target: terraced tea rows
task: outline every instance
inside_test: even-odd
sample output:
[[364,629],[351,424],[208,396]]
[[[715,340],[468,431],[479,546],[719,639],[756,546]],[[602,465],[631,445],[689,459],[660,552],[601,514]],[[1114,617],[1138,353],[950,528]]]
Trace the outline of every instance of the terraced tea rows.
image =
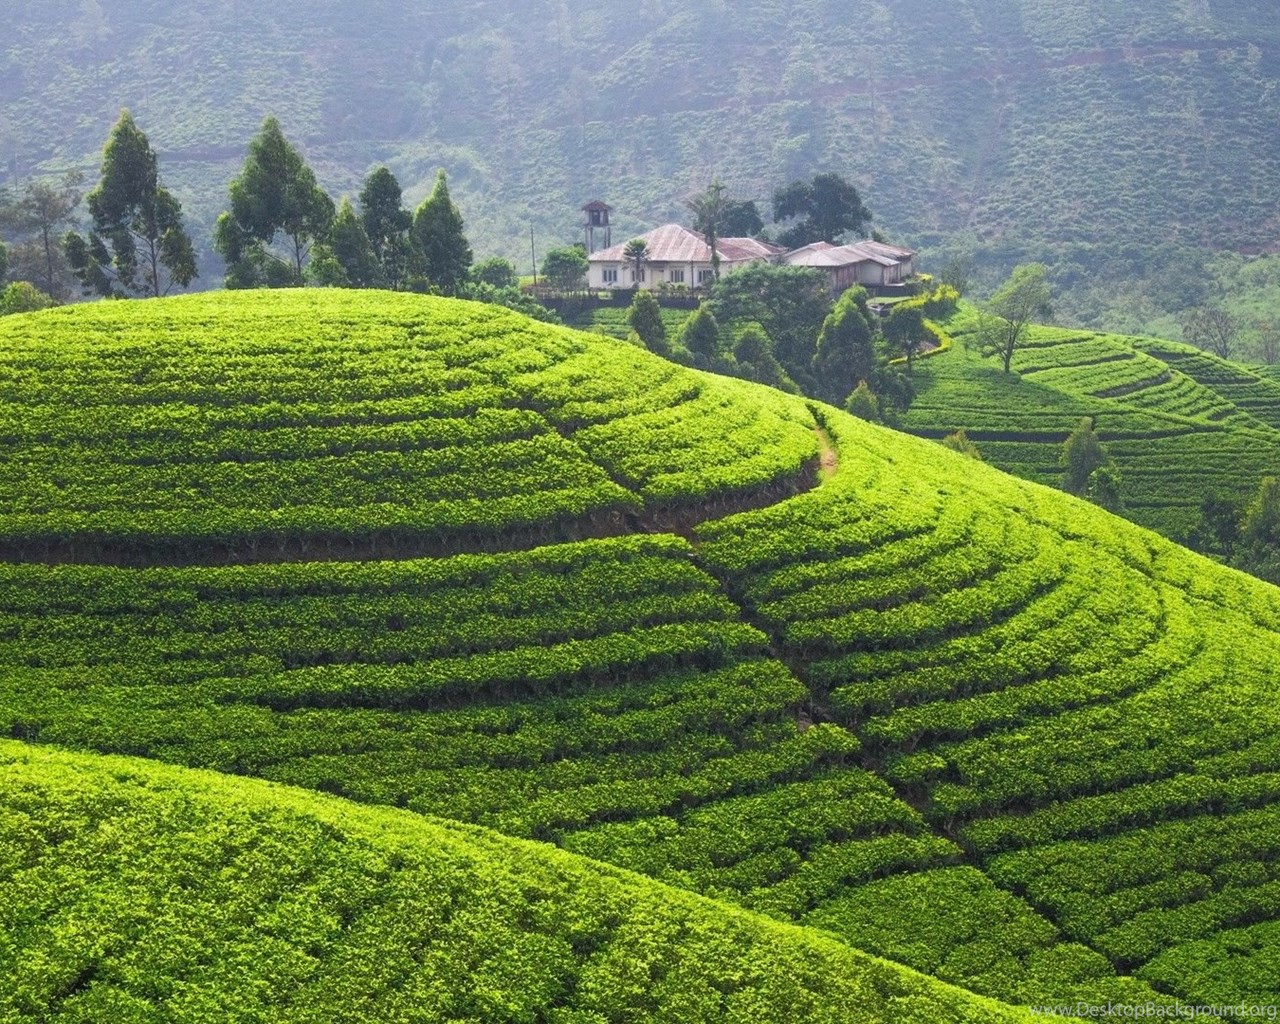
[[[1198,522],[1201,502],[1212,493],[1244,503],[1280,456],[1279,388],[1248,370],[1177,343],[1036,326],[1012,360],[1016,376],[1004,375],[993,361],[979,359],[972,351],[956,351],[923,362],[917,369],[919,396],[903,420],[906,430],[936,438],[964,426],[988,462],[1019,476],[1055,487],[1060,481],[1061,444],[1082,418],[1089,416],[1121,474],[1124,515],[1175,539],[1185,539]],[[960,341],[974,347],[977,325],[972,313],[961,313],[947,325]]]
[[1280,382],[1262,375],[1254,370],[1188,346],[1160,339],[1139,339],[1134,342],[1141,350],[1176,368],[1180,373],[1220,395],[1235,406],[1274,428],[1280,429]]
[[920,1022],[1016,1021],[1025,1015],[873,958],[806,929],[782,925],[551,849],[391,810],[360,807],[318,795],[124,759],[54,753],[5,740],[0,745],[0,916],[6,941],[0,948],[0,1015],[11,1021],[265,1020],[380,1024],[388,1020],[591,1021],[651,1019],[744,1024],[884,1020]]
[[[157,311],[153,322],[112,304],[20,322],[0,340],[0,545],[11,557],[61,560],[98,557],[105,547],[124,560],[226,557],[237,561],[285,556],[367,556],[408,544],[438,552],[505,542],[519,545],[611,532],[620,516],[709,501],[800,481],[819,453],[812,422],[803,407],[777,400],[743,401],[739,383],[702,377],[628,348],[567,333],[483,306],[301,292],[288,298],[204,296],[187,302],[182,328]],[[376,303],[377,329],[364,331],[361,304]]]
[[[860,885],[955,864],[963,852],[858,763],[859,742],[843,728],[807,721],[808,690],[765,652],[766,639],[692,560],[692,547],[675,537],[638,537],[558,545],[527,552],[392,563],[273,565],[138,570],[95,566],[6,566],[0,572],[0,729],[14,736],[239,773],[471,822],[542,840],[789,920],[843,905]],[[1117,981],[1101,956],[1087,960],[1035,911],[971,872],[972,915],[999,901],[1021,927],[1017,943],[989,942],[979,956],[962,936],[944,935],[940,950],[925,944],[942,977],[1011,999],[1022,991],[1152,998],[1150,990]]]
[[[825,408],[739,382],[701,376],[630,349],[451,302],[393,297],[346,307],[332,296],[271,296],[281,311],[316,322],[291,342],[265,319],[286,357],[264,356],[299,391],[270,414],[306,422],[291,435],[240,428],[266,460],[272,444],[360,440],[367,422],[346,423],[346,392],[303,402],[302,382],[328,354],[376,392],[374,366],[422,403],[397,423],[424,436],[448,418],[465,432],[521,422],[598,473],[622,504],[562,518],[511,519],[492,547],[526,549],[452,553],[484,532],[428,527],[448,557],[296,564],[119,566],[0,562],[0,731],[23,741],[10,763],[41,763],[50,778],[91,770],[94,761],[28,752],[57,744],[257,777],[558,844],[565,872],[588,870],[575,854],[816,929],[854,946],[1013,1003],[1280,1000],[1266,975],[1278,908],[1270,865],[1280,835],[1272,667],[1280,654],[1280,591],[1211,565],[1090,506]],[[47,481],[89,474],[86,450],[124,459],[126,438],[151,430],[154,455],[189,449],[204,467],[231,427],[209,428],[220,412],[266,423],[268,405],[235,391],[264,370],[228,336],[262,297],[187,299],[142,305],[148,344],[196,331],[172,364],[218,380],[168,426],[158,392],[121,411],[119,437],[83,418],[90,392],[62,413],[18,372],[33,345],[3,341],[11,385],[57,445],[24,434],[18,448]],[[63,956],[28,897],[44,876],[20,874],[22,859],[61,856],[42,837],[61,820],[116,813],[131,778],[187,792],[178,769],[114,768],[113,796],[88,810],[65,790],[23,782],[21,835],[37,835],[14,860],[0,855],[0,891],[16,869],[29,953],[66,966],[50,988],[23,975],[27,952],[0,952],[25,987],[21,1013],[169,997],[206,977],[182,966],[176,988],[115,956]],[[495,953],[500,982],[440,998],[481,1019],[505,1019],[476,993],[499,992],[510,1019],[596,1020],[576,980],[615,929],[664,953],[612,1003],[640,1018],[663,1006],[663,967],[675,954],[644,929],[613,923],[588,941],[556,944],[584,913],[559,890],[509,897],[523,926],[494,925],[529,978],[541,979],[514,996],[510,962]],[[87,839],[102,879],[90,872],[66,884],[69,930],[84,906],[107,905],[104,943],[130,949],[128,897],[102,894],[118,877],[145,907],[169,906],[140,876],[164,873],[155,859],[131,874]],[[1105,398],[1133,442],[1233,436],[1207,417],[1135,410]],[[307,924],[312,941],[263,967],[343,991],[341,964],[327,975],[333,927]],[[206,497],[244,524],[228,555],[251,554],[266,504],[233,471]],[[682,990],[705,993],[670,1019],[769,1019],[733,1001],[743,982],[692,984],[676,967]],[[82,311],[121,382],[146,356],[120,348],[128,321],[115,308]],[[352,985],[383,1010],[400,1006],[393,978],[419,978],[393,941],[386,975],[352,967]],[[431,383],[463,371],[491,396],[462,416]],[[320,919],[371,921],[352,957],[376,948],[378,927],[419,934],[392,915],[323,910]],[[1105,345],[1060,339],[1040,353],[1045,368],[1105,356]],[[488,955],[463,953],[470,932],[445,930],[440,955],[480,978]],[[78,543],[92,556],[145,550],[126,531],[86,533]],[[484,922],[492,915],[433,875],[452,917]],[[836,439],[838,465],[819,484],[811,474],[820,428]],[[340,457],[370,483],[396,474],[355,448]],[[291,792],[281,802],[308,821],[328,798]],[[452,473],[490,477],[460,439]],[[1043,425],[1061,413],[1031,376],[1005,385],[1045,395]],[[397,835],[408,818],[348,807]],[[266,941],[258,924],[236,917],[246,951]],[[225,781],[255,809],[259,783]],[[277,557],[300,542],[289,530],[271,535]],[[620,535],[567,541],[602,522]],[[284,858],[290,878],[310,878],[311,865]],[[409,900],[410,916],[435,921],[427,902]],[[75,316],[48,315],[70,338]],[[338,538],[362,554],[357,526]]]
[[[638,538],[562,545],[526,554],[460,557],[434,562],[137,571],[94,567],[7,567],[4,593],[3,728],[11,734],[240,772],[499,827],[510,833],[554,840],[601,823],[688,813],[731,797],[740,820],[753,802],[799,801],[790,828],[733,858],[720,855],[717,868],[747,877],[738,860],[766,854],[771,867],[757,866],[760,879],[784,877],[802,860],[789,845],[919,830],[920,820],[876,779],[828,779],[858,748],[848,733],[831,726],[797,727],[806,691],[781,665],[761,657],[764,639],[689,561],[690,548],[677,538]],[[907,839],[902,848],[954,853],[954,846]],[[864,819],[853,814],[869,792],[878,808]]]
[[[831,703],[898,791],[944,834],[955,835],[981,868],[1007,891],[1023,896],[1074,939],[1183,998],[1193,1000],[1230,986],[1232,930],[1278,916],[1269,864],[1279,837],[1274,666],[1280,658],[1280,593],[1046,492],[986,473],[973,473],[961,492],[945,480],[931,451],[867,432],[841,416],[827,424],[841,440],[842,474],[824,488],[775,508],[704,525],[702,556]],[[1170,974],[1186,942],[1212,943],[1219,964],[1212,976]],[[851,916],[851,928],[891,916],[864,910]]]

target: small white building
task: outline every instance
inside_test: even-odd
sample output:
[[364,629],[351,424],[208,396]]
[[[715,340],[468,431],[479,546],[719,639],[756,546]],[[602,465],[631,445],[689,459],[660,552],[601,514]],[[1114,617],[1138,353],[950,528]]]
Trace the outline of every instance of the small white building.
[[785,264],[822,270],[828,274],[833,292],[840,292],[855,284],[877,288],[882,288],[902,284],[915,274],[914,251],[870,240],[866,240],[839,246],[823,241],[812,243],[784,254],[779,261]]
[[[592,289],[640,289],[655,290],[664,285],[694,289],[709,287],[714,280],[711,250],[704,236],[675,223],[664,225],[637,237],[646,243],[648,255],[638,273],[625,256],[626,242],[589,254],[588,287]],[[755,262],[776,261],[784,249],[750,238],[718,238],[716,246],[722,275]]]

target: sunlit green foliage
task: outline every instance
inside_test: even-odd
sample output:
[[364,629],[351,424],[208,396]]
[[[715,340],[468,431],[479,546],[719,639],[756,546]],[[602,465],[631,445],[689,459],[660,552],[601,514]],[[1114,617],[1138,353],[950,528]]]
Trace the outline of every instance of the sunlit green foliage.
[[1280,457],[1280,386],[1255,372],[1177,342],[1035,326],[1012,360],[1013,374],[1005,378],[996,359],[979,359],[973,347],[977,328],[974,316],[965,309],[946,325],[958,341],[954,348],[918,362],[913,378],[918,394],[902,421],[904,429],[937,439],[962,426],[992,464],[1037,482],[1060,486],[1062,445],[1082,418],[1089,418],[1122,482],[1123,515],[1177,540],[1200,537],[1205,549],[1224,554],[1221,543],[1209,541],[1201,525],[1203,501],[1211,495],[1242,506]]
[[19,281],[0,288],[0,316],[37,311],[49,308],[54,304],[54,298],[40,291],[28,282]]
[[817,933],[772,922],[550,849],[393,810],[366,808],[300,791],[129,760],[45,752],[6,740],[0,747],[0,877],[6,940],[0,959],[0,1013],[15,1023],[59,1018],[122,1022],[185,1019],[355,1022],[477,1020],[491,1022],[644,1020],[747,1024],[892,1020],[920,1023],[1023,1020],[1025,1015],[864,955]]
[[656,298],[646,289],[637,289],[627,315],[627,321],[634,335],[651,352],[661,355],[669,355],[671,350],[665,327]]
[[[245,556],[287,541],[326,545],[350,538],[385,547],[406,539],[467,544],[514,529],[544,530],[546,540],[584,518],[745,490],[798,473],[817,452],[810,418],[804,408],[750,399],[731,382],[708,380],[632,349],[539,325],[488,306],[373,293],[200,296],[131,310],[115,305],[51,312],[0,334],[1,423],[8,439],[2,456],[0,538],[14,551],[83,540],[109,540],[126,550],[175,552],[190,542]],[[708,414],[715,410],[735,425],[729,433]]]
[[[469,458],[506,440],[464,433],[517,422],[600,474],[600,502],[538,521],[513,502],[488,543],[527,548],[404,560],[146,568],[42,564],[47,548],[0,568],[0,733],[31,742],[131,754],[273,780],[534,837],[673,885],[801,924],[992,997],[1020,1004],[1280,998],[1265,966],[1275,954],[1280,746],[1274,667],[1280,657],[1280,591],[1191,554],[1096,507],[832,409],[743,382],[690,372],[634,347],[550,328],[471,304],[391,294],[226,296],[32,314],[0,326],[12,451],[2,477],[16,496],[20,479],[88,480],[86,465],[207,450],[222,455],[236,443],[330,445],[350,403],[418,430],[446,419],[458,483],[481,493],[498,472]],[[62,796],[24,797],[23,850],[57,858],[78,849],[37,830],[64,820]],[[549,897],[496,932],[516,952],[540,941],[542,920],[579,921],[573,902]],[[105,998],[119,977],[70,958],[62,998]],[[1219,420],[1124,407],[1096,419],[1142,428]],[[315,447],[377,486],[386,470],[373,449]],[[92,554],[119,540],[88,507],[69,551]],[[1090,403],[1007,407],[1060,425],[1053,452]],[[1058,335],[1022,356],[1065,372],[1078,342]],[[262,513],[235,476],[211,495],[249,522]],[[997,398],[1057,392],[989,366]],[[57,890],[112,914],[91,871]],[[662,970],[607,998],[617,1008],[662,991]],[[599,949],[589,942],[566,953],[547,977],[571,978]],[[450,902],[452,921],[489,920],[475,896]],[[573,542],[547,525],[642,534]],[[132,878],[119,859],[90,854],[106,878]],[[466,958],[471,932],[453,930],[447,956]],[[46,354],[56,342],[75,355],[74,376]],[[720,1020],[742,981],[714,987]],[[830,437],[836,459],[819,478],[813,464]],[[22,975],[36,1013],[53,997]],[[908,1018],[914,1009],[864,1010],[867,1020]],[[314,497],[342,492],[332,478],[312,477]],[[388,978],[418,977],[393,950]],[[276,548],[307,527],[304,519],[271,535]],[[203,432],[232,412],[238,434]],[[420,925],[440,902],[409,902]],[[43,943],[40,917],[17,940]],[[300,413],[306,430],[272,436]],[[356,494],[351,516],[376,508]]]
[[[886,758],[886,776],[940,829],[961,835],[979,851],[975,861],[1005,890],[1026,895],[1072,938],[1105,954],[1116,968],[1144,975],[1156,956],[1273,914],[1272,844],[1280,843],[1273,810],[1279,709],[1272,695],[1273,665],[1280,652],[1280,600],[1275,591],[1124,526],[1103,513],[969,463],[960,487],[945,455],[830,414],[827,425],[840,440],[842,471],[822,488],[782,506],[706,524],[699,531],[707,564],[731,578],[753,616],[790,658],[802,660],[809,683],[830,696],[866,747]],[[1198,997],[1204,992],[1191,976],[1178,982],[1180,994]],[[865,934],[864,917],[852,915],[849,936]]]

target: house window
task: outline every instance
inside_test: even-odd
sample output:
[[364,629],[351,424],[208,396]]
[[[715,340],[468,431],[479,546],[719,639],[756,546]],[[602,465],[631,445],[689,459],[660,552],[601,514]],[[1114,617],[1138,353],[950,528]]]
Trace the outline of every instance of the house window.
[[633,283],[645,282],[645,270],[642,269],[637,272],[633,270],[631,273],[631,279]]
[[618,273],[617,269],[604,269],[602,272],[602,279],[605,284],[616,284],[618,279]]
[[699,269],[697,279],[699,285],[704,285],[712,281],[713,281],[714,275],[713,271],[709,269]]
[[682,269],[672,269],[670,272],[670,281],[673,283],[679,283],[683,284],[685,281],[685,271]]

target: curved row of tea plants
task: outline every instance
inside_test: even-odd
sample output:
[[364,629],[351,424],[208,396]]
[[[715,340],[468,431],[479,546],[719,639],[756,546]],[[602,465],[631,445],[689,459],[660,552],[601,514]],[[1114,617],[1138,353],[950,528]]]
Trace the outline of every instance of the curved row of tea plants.
[[977,356],[977,321],[971,311],[962,311],[947,324],[962,344],[955,351],[921,365],[915,372],[919,395],[903,420],[905,430],[937,438],[963,426],[988,462],[1019,476],[1055,487],[1061,480],[1061,444],[1082,418],[1090,418],[1120,474],[1123,515],[1175,539],[1186,539],[1198,523],[1202,501],[1213,494],[1243,504],[1280,457],[1280,421],[1274,422],[1280,388],[1247,369],[1174,342],[1036,326],[1014,355],[1011,374],[1001,373],[996,363]]
[[[84,566],[5,566],[0,571],[0,726],[10,735],[253,775],[500,828],[510,834],[570,843],[601,858],[629,863],[637,825],[713,838],[676,863],[633,865],[701,889],[727,889],[759,899],[799,873],[808,877],[814,852],[853,861],[893,847],[893,854],[827,877],[828,888],[953,857],[959,848],[927,836],[922,821],[879,780],[848,764],[859,744],[842,728],[801,724],[807,691],[781,664],[763,657],[764,639],[693,563],[688,543],[673,537],[638,537],[552,546],[521,554],[470,555],[432,561],[135,570]],[[770,817],[783,804],[791,807],[785,824]],[[737,849],[721,845],[736,830]]]
[[[273,780],[493,827],[511,835],[536,838],[789,920],[832,914],[865,885],[933,873],[959,861],[962,851],[859,763],[859,743],[847,730],[808,719],[809,692],[782,664],[765,656],[765,638],[699,567],[687,541],[657,535],[556,545],[528,552],[387,563],[155,568],[11,565],[0,569],[0,730],[32,741],[138,755]],[[1149,989],[1116,979],[1107,961],[1072,944],[1029,906],[974,874],[963,889],[972,898],[951,908],[975,927],[911,939],[915,919],[900,915],[885,923],[879,953],[911,940],[939,977],[1008,999],[1155,997]],[[1001,938],[979,940],[976,924],[990,904],[999,904],[1012,925]],[[860,946],[860,935],[832,918],[825,926]]]
[[1024,1019],[1019,1012],[870,957],[810,930],[780,924],[549,848],[388,809],[368,808],[302,791],[122,758],[59,753],[0,740],[0,932],[0,1016],[9,1021],[308,1021],[358,1022],[483,1020],[488,1022],[669,1020],[685,1022],[1010,1021]]
[[126,555],[151,551],[177,558],[197,545],[238,558],[269,557],[273,547],[354,540],[389,551],[406,538],[433,541],[499,538],[514,531],[544,541],[594,533],[612,517],[673,504],[694,506],[802,477],[819,455],[812,421],[803,407],[746,393],[738,383],[706,378],[621,346],[533,322],[484,305],[344,292],[297,292],[266,295],[185,297],[134,309],[110,304],[6,320],[0,345],[0,546],[20,558],[91,557],[96,544]]
[[1143,338],[1133,342],[1139,349],[1176,368],[1180,373],[1220,395],[1235,406],[1274,428],[1280,429],[1280,382],[1259,372],[1267,368],[1250,368],[1187,345],[1164,340]]
[[[1268,866],[1280,850],[1280,706],[1274,691],[1274,665],[1280,662],[1280,593],[1068,498],[937,452],[924,442],[895,438],[829,412],[841,455],[841,471],[821,489],[772,508],[701,526],[701,558],[728,586],[862,743],[889,780],[941,833],[958,837],[974,866],[1045,914],[1065,935],[1184,999],[1204,999],[1230,985],[1230,932],[1280,917],[1280,880]],[[1214,980],[1168,970],[1190,942],[1217,944]],[[858,930],[887,916],[863,911],[848,918]],[[1268,1000],[1280,996],[1273,978]]]

